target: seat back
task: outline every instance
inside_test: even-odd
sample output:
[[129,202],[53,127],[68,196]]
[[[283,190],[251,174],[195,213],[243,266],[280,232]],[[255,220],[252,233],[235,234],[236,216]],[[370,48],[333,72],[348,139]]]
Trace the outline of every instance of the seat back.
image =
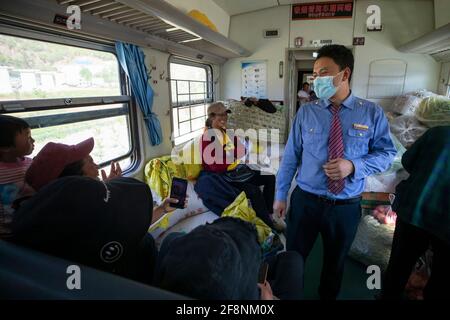
[[[108,273],[68,261],[15,245],[6,241],[0,240],[0,299],[137,299],[141,300],[152,299],[164,300],[187,299],[185,297]],[[70,277],[74,277],[76,273],[68,267],[74,265],[79,267],[80,289],[68,289],[68,283],[72,283]]]

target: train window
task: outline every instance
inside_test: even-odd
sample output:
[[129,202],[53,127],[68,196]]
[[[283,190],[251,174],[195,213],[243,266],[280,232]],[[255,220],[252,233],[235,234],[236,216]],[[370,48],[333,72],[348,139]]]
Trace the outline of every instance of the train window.
[[447,94],[446,94],[449,99],[450,97],[450,71],[449,74],[447,84]]
[[173,136],[174,144],[177,145],[187,141],[200,134],[201,134],[206,118],[206,112],[207,104],[213,101],[213,96],[212,69],[209,65],[192,62],[176,58],[171,58],[170,63],[171,95],[172,116],[173,126]]
[[92,154],[95,161],[101,165],[107,165],[111,160],[120,161],[122,168],[130,170],[132,166],[137,164],[137,144],[134,139],[135,109],[126,77],[120,68],[112,44],[97,44],[61,36],[53,38],[49,35],[44,37],[38,32],[28,31],[26,37],[18,36],[13,33],[0,34],[0,112],[23,118],[32,126],[32,136],[37,142],[33,157],[48,141],[73,144],[92,136],[95,140],[95,146]]

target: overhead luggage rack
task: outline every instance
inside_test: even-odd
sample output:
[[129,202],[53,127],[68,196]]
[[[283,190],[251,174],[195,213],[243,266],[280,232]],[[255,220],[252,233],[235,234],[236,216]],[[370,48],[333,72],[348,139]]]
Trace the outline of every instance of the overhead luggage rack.
[[[42,0],[38,1],[28,0],[17,0],[13,1],[0,1],[0,22],[20,22],[46,28],[57,29],[61,32],[74,34],[85,37],[92,37],[112,42],[117,40],[134,44],[144,47],[151,47],[158,50],[202,61],[219,64],[225,63],[227,59],[247,56],[252,54],[247,50],[218,32],[214,31],[165,1],[161,0]],[[62,24],[57,25],[54,21],[56,16],[69,17],[67,10],[70,5],[75,5],[79,7],[81,15],[81,30],[69,30]]]
[[190,40],[198,39],[200,36],[178,28],[175,25],[168,23],[157,17],[148,13],[138,10],[118,1],[110,0],[56,0],[58,4],[66,6],[72,5],[76,5],[80,7],[82,13],[88,13],[94,16],[104,19],[144,32],[155,35],[168,40],[179,43]]

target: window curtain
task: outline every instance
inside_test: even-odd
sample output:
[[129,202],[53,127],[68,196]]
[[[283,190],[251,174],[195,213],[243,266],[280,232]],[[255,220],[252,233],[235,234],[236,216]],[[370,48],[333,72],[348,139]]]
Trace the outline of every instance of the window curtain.
[[149,77],[145,63],[145,57],[142,49],[135,45],[120,42],[116,42],[115,46],[117,55],[121,66],[130,79],[131,87],[132,91],[143,114],[149,137],[152,145],[159,145],[162,141],[162,132],[160,122],[156,114],[152,112],[153,100],[153,91],[149,83]]

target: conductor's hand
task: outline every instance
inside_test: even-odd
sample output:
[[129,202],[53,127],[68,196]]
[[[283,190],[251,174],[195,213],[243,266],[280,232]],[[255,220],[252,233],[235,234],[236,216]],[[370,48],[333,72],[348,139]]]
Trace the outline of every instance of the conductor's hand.
[[339,158],[328,161],[323,167],[325,173],[330,179],[335,180],[339,180],[344,178],[348,176],[354,172],[354,166],[352,162],[348,160],[340,158]]
[[286,214],[286,201],[281,201],[277,200],[274,202],[273,209],[274,214],[277,214],[280,218],[284,219]]

